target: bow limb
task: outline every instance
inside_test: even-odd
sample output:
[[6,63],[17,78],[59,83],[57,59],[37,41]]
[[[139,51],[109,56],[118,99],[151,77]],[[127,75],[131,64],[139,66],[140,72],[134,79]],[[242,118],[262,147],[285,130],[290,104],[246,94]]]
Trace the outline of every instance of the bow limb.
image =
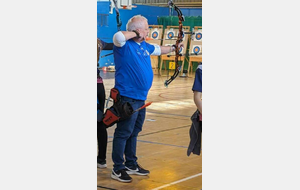
[[117,0],[113,0],[115,7],[116,13],[117,27],[119,32],[121,30],[122,22],[120,18],[120,15],[119,10],[117,4]]
[[[116,12],[117,29],[119,31],[121,30],[122,22],[120,16],[119,10],[117,4],[117,0],[111,0],[113,1]],[[114,53],[111,53],[101,56],[101,58],[112,55]],[[112,14],[112,11],[111,12]]]

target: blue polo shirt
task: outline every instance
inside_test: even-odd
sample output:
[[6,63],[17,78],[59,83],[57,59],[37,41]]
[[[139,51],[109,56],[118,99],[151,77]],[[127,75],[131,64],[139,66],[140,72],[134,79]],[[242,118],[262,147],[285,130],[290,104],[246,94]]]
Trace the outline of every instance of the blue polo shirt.
[[202,65],[199,65],[197,68],[195,75],[195,78],[192,90],[195,91],[202,92]]
[[155,48],[154,46],[150,44],[143,41],[140,45],[133,40],[131,39],[126,41],[125,45],[121,47],[114,46],[113,50],[114,54],[115,68],[116,69],[115,76],[115,87],[120,91],[120,95],[128,97],[133,99],[140,100],[146,100],[149,91],[152,85],[153,79],[153,73],[151,65],[151,61],[150,56],[153,52]]

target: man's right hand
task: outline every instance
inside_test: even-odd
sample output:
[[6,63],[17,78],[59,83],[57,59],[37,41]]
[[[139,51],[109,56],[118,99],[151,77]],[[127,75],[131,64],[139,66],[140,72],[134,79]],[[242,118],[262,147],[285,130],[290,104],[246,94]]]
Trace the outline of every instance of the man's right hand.
[[146,40],[147,34],[139,29],[134,30],[139,34],[137,37],[140,41],[142,41]]
[[140,38],[141,37],[139,32],[136,30],[131,31],[135,33],[137,38]]

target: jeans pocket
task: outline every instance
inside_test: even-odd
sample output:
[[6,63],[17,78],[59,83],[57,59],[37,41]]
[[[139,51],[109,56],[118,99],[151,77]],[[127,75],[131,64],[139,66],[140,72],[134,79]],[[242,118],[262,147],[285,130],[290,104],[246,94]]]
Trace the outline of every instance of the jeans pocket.
[[127,102],[131,104],[133,106],[136,101],[135,99],[134,101],[134,99],[122,96],[121,98],[122,102],[122,104],[126,103]]

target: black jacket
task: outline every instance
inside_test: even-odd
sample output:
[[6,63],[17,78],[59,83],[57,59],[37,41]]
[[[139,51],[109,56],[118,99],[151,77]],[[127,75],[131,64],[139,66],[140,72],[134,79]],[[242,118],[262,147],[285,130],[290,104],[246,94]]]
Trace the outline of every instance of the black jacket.
[[191,152],[194,154],[200,155],[201,149],[201,144],[202,126],[202,121],[199,121],[199,112],[198,110],[192,115],[191,119],[192,123],[189,133],[190,131],[190,141],[189,146],[187,152],[188,157],[191,153]]

